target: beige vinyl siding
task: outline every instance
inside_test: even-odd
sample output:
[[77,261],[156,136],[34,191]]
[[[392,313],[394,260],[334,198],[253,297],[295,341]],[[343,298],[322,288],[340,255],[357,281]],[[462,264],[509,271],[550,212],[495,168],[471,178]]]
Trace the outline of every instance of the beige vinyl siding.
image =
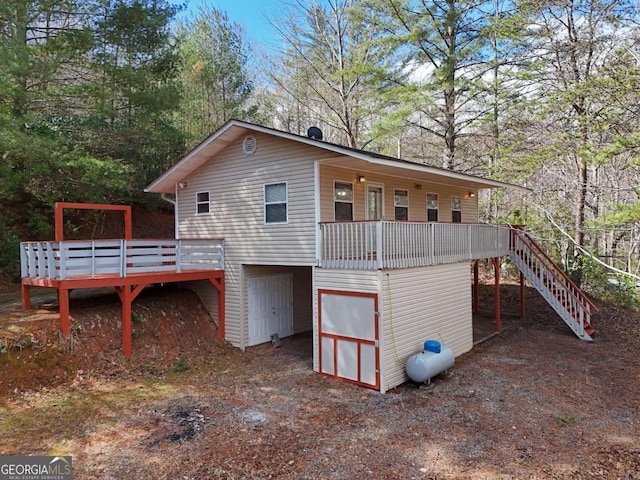
[[[293,274],[293,330],[294,334],[300,333],[312,330],[313,326],[312,291],[312,267],[288,267],[270,266],[244,265],[243,286],[243,307],[248,317],[248,278],[256,276],[270,275],[289,274]],[[248,329],[245,329],[245,344],[248,343]]]
[[184,282],[179,284],[179,288],[184,288],[195,292],[207,310],[217,326],[219,326],[218,309],[218,292],[216,287],[208,280],[200,280],[202,281]]
[[[253,155],[245,156],[242,145],[244,136],[231,143],[211,160],[183,180],[188,186],[178,191],[176,211],[177,219],[177,231],[179,238],[224,238],[225,242],[226,324],[226,337],[231,344],[243,348],[245,344],[247,325],[246,308],[242,305],[241,264],[284,265],[315,265],[315,240],[314,161],[327,154],[321,150],[256,132],[257,150]],[[288,224],[264,225],[264,184],[287,182],[287,194]],[[210,191],[210,215],[196,215],[195,192]]]
[[[461,197],[462,203],[462,223],[474,223],[478,221],[478,211],[477,194],[473,197],[469,197],[469,189],[425,182],[417,182],[412,179],[398,177],[386,176],[332,166],[326,166],[320,165],[320,196],[321,222],[334,222],[334,212],[333,191],[334,181],[341,181],[353,183],[354,187],[354,220],[364,220],[366,203],[366,185],[373,183],[383,185],[384,191],[384,220],[395,220],[394,195],[394,189],[403,189],[408,191],[409,203],[409,221],[427,221],[426,200],[426,193],[437,193],[439,197],[439,222],[451,222],[451,196],[456,195]],[[357,182],[358,174],[364,175],[367,182]],[[416,188],[416,183],[421,185],[420,189]]]
[[318,290],[328,290],[369,293],[378,293],[379,289],[378,271],[356,270],[338,270],[315,268],[314,273],[313,300],[313,339],[314,361],[313,367],[314,371],[319,372],[319,333]]
[[473,345],[470,275],[470,265],[466,263],[452,264],[402,270],[392,270],[381,272],[381,306],[383,322],[383,338],[381,343],[384,347],[381,360],[381,388],[383,392],[407,381],[405,366],[407,359],[412,355],[421,351],[425,340],[435,339],[451,349],[456,357],[470,351]]

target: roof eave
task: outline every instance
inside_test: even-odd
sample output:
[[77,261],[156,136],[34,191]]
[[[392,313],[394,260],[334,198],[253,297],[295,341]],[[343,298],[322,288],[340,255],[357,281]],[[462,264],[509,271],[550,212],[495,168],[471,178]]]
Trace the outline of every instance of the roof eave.
[[206,159],[199,161],[194,161],[200,153],[234,127],[239,127],[238,136],[244,131],[250,130],[276,136],[308,145],[321,148],[327,151],[354,158],[373,164],[385,165],[390,167],[429,173],[435,176],[454,179],[467,182],[477,189],[506,188],[513,188],[528,192],[532,192],[528,188],[517,185],[424,165],[399,159],[381,158],[362,152],[337,145],[265,127],[236,120],[230,120],[218,130],[208,137],[163,174],[145,188],[144,192],[167,193],[174,193],[176,184],[197,169]]

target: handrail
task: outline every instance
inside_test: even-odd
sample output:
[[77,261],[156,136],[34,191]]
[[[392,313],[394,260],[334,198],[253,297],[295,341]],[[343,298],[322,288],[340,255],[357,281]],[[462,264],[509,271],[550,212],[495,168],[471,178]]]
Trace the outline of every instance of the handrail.
[[[571,288],[566,288],[567,291],[585,310],[587,306],[582,301],[582,299],[592,308],[599,313],[599,309],[570,278],[548,255],[537,242],[530,237],[520,226],[513,226],[514,235],[518,235],[522,241],[530,247],[532,246],[536,249],[529,248],[535,257],[542,261],[542,262],[550,273],[559,281],[567,283]],[[574,294],[574,291],[580,292],[581,298]],[[560,274],[560,279],[556,273],[556,272]]]

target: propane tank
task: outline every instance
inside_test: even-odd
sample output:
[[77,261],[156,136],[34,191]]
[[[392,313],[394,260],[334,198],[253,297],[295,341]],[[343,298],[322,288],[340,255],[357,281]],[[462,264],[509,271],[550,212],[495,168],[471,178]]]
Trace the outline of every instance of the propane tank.
[[421,383],[428,381],[433,377],[453,367],[454,363],[454,356],[452,351],[447,347],[441,345],[437,340],[427,340],[424,344],[424,351],[413,355],[407,360],[406,367],[407,376],[414,382]]

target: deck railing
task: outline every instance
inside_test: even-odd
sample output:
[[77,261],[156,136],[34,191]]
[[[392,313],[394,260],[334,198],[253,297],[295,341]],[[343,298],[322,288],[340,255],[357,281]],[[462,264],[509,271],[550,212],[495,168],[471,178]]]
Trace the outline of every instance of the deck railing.
[[382,269],[403,268],[460,262],[508,255],[509,250],[510,227],[480,224],[456,224],[413,222],[371,221],[349,222],[321,223],[321,256],[319,263],[321,267],[330,268],[359,269]]
[[159,240],[107,240],[44,242],[21,242],[21,274],[23,278],[31,278],[61,280],[77,277],[94,278],[102,276],[115,276],[126,277],[133,274],[157,272],[177,272],[201,269],[224,269],[224,241],[219,239]]

